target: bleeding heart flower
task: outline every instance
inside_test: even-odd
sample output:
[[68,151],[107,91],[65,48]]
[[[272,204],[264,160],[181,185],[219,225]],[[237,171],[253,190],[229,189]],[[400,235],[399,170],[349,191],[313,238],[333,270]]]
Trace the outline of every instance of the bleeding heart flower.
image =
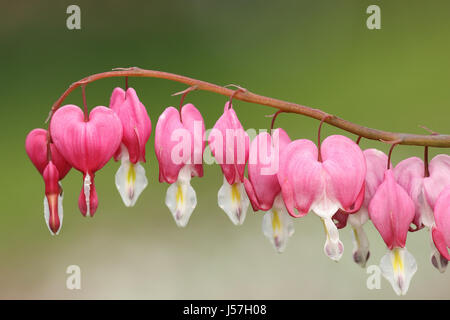
[[[425,166],[423,161],[416,157],[411,157],[400,162],[394,169],[395,177],[397,181],[408,193],[415,205],[415,216],[413,222],[416,226],[415,230],[410,227],[410,231],[416,231],[426,226],[430,232],[435,223],[434,220],[433,208],[428,199],[434,204],[436,198],[446,185],[450,185],[450,156],[444,155],[438,155],[431,160],[429,164],[429,177],[425,172]],[[432,263],[440,272],[444,272],[448,264],[447,260],[439,253],[434,244],[430,233],[431,256],[430,258]]]
[[212,154],[221,167],[224,177],[223,184],[218,193],[218,204],[221,209],[224,210],[232,222],[236,225],[240,225],[244,222],[249,203],[248,197],[245,191],[244,183],[244,173],[249,154],[249,146],[250,142],[247,134],[244,130],[231,104],[227,102],[224,108],[224,112],[215,124],[208,138],[208,143]]
[[78,202],[79,208],[83,215],[93,216],[98,206],[98,201],[94,181],[95,172],[101,169],[109,160],[117,150],[122,139],[122,125],[120,120],[116,114],[111,109],[101,106],[95,107],[90,113],[86,121],[84,115],[81,109],[74,105],[67,105],[58,109],[53,115],[50,125],[50,130],[52,139],[56,147],[70,165],[83,173],[83,184]]
[[450,247],[450,185],[447,185],[437,198],[434,208],[434,212],[435,224],[432,228],[432,236],[434,243],[442,256],[448,261],[450,259],[450,255],[447,248]]
[[353,260],[362,267],[365,268],[367,261],[370,257],[369,244],[368,238],[363,228],[363,226],[369,219],[368,207],[370,202],[379,186],[383,181],[387,163],[388,163],[388,156],[383,152],[376,149],[368,149],[363,152],[365,158],[367,170],[365,180],[365,191],[364,200],[360,209],[360,210],[355,213],[348,215],[348,223],[352,226],[353,246]]
[[128,88],[126,92],[121,88],[116,87],[112,93],[109,106],[118,116],[121,121],[123,129],[123,133],[122,142],[115,154],[115,160],[121,160],[121,165],[118,170],[115,177],[115,183],[124,203],[127,207],[134,206],[139,196],[146,187],[148,183],[143,166],[139,163],[145,162],[145,146],[151,134],[151,121],[145,107],[139,100],[138,96],[133,88]]
[[385,171],[384,180],[378,188],[369,205],[369,212],[370,218],[382,237],[390,251],[380,260],[380,267],[383,275],[391,284],[395,292],[399,295],[405,295],[409,287],[410,281],[417,269],[416,261],[412,255],[405,249],[405,244],[409,227],[414,218],[414,203],[407,193],[395,180],[393,170],[391,169]]
[[49,144],[51,160],[49,161],[47,145],[47,131],[43,129],[33,129],[27,136],[25,144],[26,151],[31,161],[43,177],[45,185],[44,210],[44,217],[47,225],[52,235],[57,235],[61,229],[63,218],[63,208],[62,204],[63,198],[63,191],[59,181],[62,180],[71,168],[52,143]]
[[203,174],[203,152],[205,147],[205,143],[203,137],[205,131],[203,118],[200,113],[193,104],[185,104],[181,110],[181,114],[175,107],[170,107],[166,108],[159,118],[156,126],[155,135],[155,151],[159,164],[159,181],[171,184],[167,190],[165,202],[174,217],[176,224],[180,227],[186,226],[192,213],[196,206],[197,202],[195,191],[190,184],[191,177],[197,176],[202,178]]
[[327,256],[336,261],[341,258],[344,248],[339,238],[338,230],[331,219],[338,209],[348,212],[353,212],[360,209],[364,195],[364,180],[366,173],[366,165],[364,156],[358,145],[350,139],[343,136],[335,135],[327,138],[323,141],[320,152],[321,157],[319,161],[319,150],[313,142],[304,139],[292,141],[281,154],[280,167],[278,178],[281,188],[284,202],[289,213],[294,217],[302,217],[312,210],[322,219],[327,235],[324,251]]
[[279,158],[280,152],[292,141],[284,130],[279,128],[273,131],[272,135],[265,132],[257,135],[250,145],[250,149],[248,167],[248,174],[249,178],[244,178],[244,186],[254,211],[262,210],[266,212],[263,219],[263,233],[272,243],[278,252],[283,252],[286,246],[288,239],[294,232],[293,222],[285,207],[281,193],[281,188],[278,181],[277,174],[279,167]]

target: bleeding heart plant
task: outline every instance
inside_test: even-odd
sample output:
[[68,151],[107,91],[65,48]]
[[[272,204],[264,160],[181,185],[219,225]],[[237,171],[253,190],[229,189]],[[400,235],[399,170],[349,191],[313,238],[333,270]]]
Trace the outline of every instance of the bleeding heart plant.
[[[168,106],[159,117],[155,130],[155,153],[159,167],[159,181],[168,183],[165,201],[178,227],[185,227],[197,205],[197,195],[191,185],[191,177],[203,177],[203,159],[206,141],[204,118],[193,104],[183,104],[186,94],[197,89],[215,92],[230,97],[207,139],[210,151],[223,172],[223,184],[217,195],[218,205],[236,226],[243,224],[250,202],[254,211],[265,211],[262,230],[278,252],[284,252],[288,240],[294,233],[294,218],[302,217],[313,211],[322,220],[326,235],[324,253],[337,262],[344,253],[344,246],[340,239],[338,230],[349,224],[353,232],[353,260],[364,268],[370,255],[368,238],[363,227],[370,219],[386,244],[388,251],[380,262],[381,272],[399,296],[405,294],[417,269],[416,260],[406,249],[407,234],[426,227],[430,232],[432,252],[431,262],[439,271],[444,272],[450,258],[450,156],[445,154],[437,155],[428,164],[428,147],[450,147],[450,136],[437,134],[423,135],[387,132],[360,126],[328,114],[320,110],[254,94],[242,88],[235,90],[175,74],[137,68],[125,68],[90,76],[72,84],[53,105],[49,118],[49,130],[34,129],[27,136],[25,146],[28,156],[43,178],[45,186],[44,215],[46,223],[52,235],[60,233],[63,219],[63,194],[61,182],[72,166],[83,174],[83,183],[77,205],[84,216],[93,216],[99,206],[94,180],[95,174],[112,158],[122,163],[115,176],[115,183],[125,206],[132,207],[148,183],[144,168],[146,161],[146,145],[150,137],[152,127],[149,114],[133,88],[128,88],[128,76],[165,78],[193,85],[183,91],[179,109]],[[273,107],[280,109],[272,118],[270,132],[260,132],[252,142],[232,106],[232,98]],[[303,114],[322,121],[319,126],[317,144],[305,139],[291,140],[285,130],[280,128],[273,130],[275,119],[280,112]],[[88,112],[85,93],[86,84],[100,79],[118,76],[126,76],[126,90],[114,88],[108,107],[98,106]],[[403,160],[392,170],[391,159],[392,148],[398,144],[425,146],[424,160],[414,157]],[[342,135],[331,135],[321,142],[320,133],[324,122],[360,136],[356,142]],[[360,150],[359,143],[362,137],[374,140],[382,140],[392,145],[388,155],[376,149]],[[76,88],[82,87],[84,111],[74,105],[61,106],[65,98]],[[304,233],[299,232],[301,241],[306,241]]]

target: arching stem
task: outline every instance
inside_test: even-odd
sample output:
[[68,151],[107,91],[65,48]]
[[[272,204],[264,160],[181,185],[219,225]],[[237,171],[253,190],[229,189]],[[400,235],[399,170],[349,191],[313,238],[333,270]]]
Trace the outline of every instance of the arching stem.
[[182,91],[172,94],[172,96],[176,96],[181,94],[182,95],[180,101],[179,108],[180,120],[182,120],[181,117],[181,112],[184,102],[185,98],[188,93],[197,89],[197,87],[198,86],[194,85]]
[[[129,68],[119,68],[112,71],[105,72],[92,75],[74,83],[63,93],[53,105],[48,117],[47,121],[52,117],[53,113],[57,110],[68,95],[79,86],[102,79],[114,77],[149,77],[166,79],[187,84],[192,86],[197,84],[198,90],[202,90],[217,93],[226,96],[231,96],[234,91],[225,87],[188,77],[166,72],[151,70],[147,70],[135,67]],[[400,139],[402,145],[411,145],[450,148],[450,135],[425,135],[398,133],[374,129],[362,126],[340,118],[336,116],[332,116],[324,121],[331,125],[364,138],[374,140],[395,141]],[[321,121],[327,113],[319,109],[309,107],[277,99],[256,94],[246,90],[237,92],[232,97],[243,101],[273,107],[286,112],[301,114]]]
[[400,144],[398,143],[392,143],[391,147],[390,147],[388,155],[387,170],[389,170],[390,169],[391,159],[392,152],[394,148],[397,144]]
[[270,130],[270,134],[272,135],[275,121],[278,115],[283,112],[282,110],[278,110],[275,114],[273,114],[271,122]]
[[232,107],[232,101],[235,96],[240,92],[247,92],[247,90],[243,88],[239,87],[238,86],[238,90],[237,88],[230,96],[228,109],[229,108],[230,110]]

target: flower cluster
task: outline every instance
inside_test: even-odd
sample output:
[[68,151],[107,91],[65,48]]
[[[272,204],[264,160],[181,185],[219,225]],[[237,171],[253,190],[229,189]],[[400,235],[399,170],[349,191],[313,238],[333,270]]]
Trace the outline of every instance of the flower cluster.
[[[218,192],[218,205],[236,226],[244,222],[249,204],[256,211],[265,211],[262,223],[263,232],[278,252],[283,252],[289,239],[294,232],[294,218],[300,218],[312,211],[321,219],[325,230],[324,252],[331,260],[339,261],[345,250],[338,231],[350,223],[354,239],[353,260],[364,268],[370,255],[369,242],[363,227],[370,219],[386,244],[388,252],[380,261],[381,272],[399,295],[407,292],[412,277],[417,269],[415,260],[405,247],[408,232],[415,232],[425,227],[430,231],[431,262],[441,272],[445,271],[450,256],[447,249],[450,245],[450,156],[441,153],[429,162],[415,157],[404,160],[392,167],[389,156],[376,149],[361,150],[358,144],[345,136],[333,135],[320,142],[320,128],[318,145],[307,139],[291,140],[287,133],[280,128],[260,133],[251,141],[238,118],[230,101],[225,104],[224,111],[206,138],[203,116],[193,104],[181,104],[180,108],[168,107],[159,117],[155,131],[155,152],[159,165],[159,181],[169,183],[165,201],[178,227],[185,227],[197,204],[196,192],[190,184],[191,177],[203,177],[203,158],[207,142],[213,156],[222,169],[223,183]],[[143,165],[146,161],[146,145],[151,135],[151,119],[133,88],[115,88],[111,96],[109,107],[97,106],[89,114],[74,105],[66,105],[54,111],[48,130],[34,129],[26,137],[26,150],[29,157],[42,176],[45,184],[44,217],[50,232],[55,235],[61,230],[63,217],[61,181],[72,167],[82,173],[83,181],[78,202],[79,209],[84,216],[93,216],[99,204],[94,181],[95,174],[111,159],[122,162],[115,176],[115,184],[126,207],[133,206],[148,183]]]

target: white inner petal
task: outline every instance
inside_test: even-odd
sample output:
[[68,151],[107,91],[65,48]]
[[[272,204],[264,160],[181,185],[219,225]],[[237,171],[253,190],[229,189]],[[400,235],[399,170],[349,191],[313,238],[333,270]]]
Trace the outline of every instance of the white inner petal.
[[86,214],[86,216],[90,217],[90,191],[91,179],[88,173],[86,173],[83,186],[84,190],[85,199],[87,211]]
[[369,219],[369,214],[367,208],[364,206],[362,206],[358,212],[351,214],[349,214],[348,219],[348,224],[349,222],[352,226],[356,226],[360,225],[361,226],[365,224]]
[[284,251],[286,247],[289,237],[293,235],[294,231],[293,220],[291,216],[288,213],[281,198],[281,193],[276,198],[273,206],[271,210],[267,211],[264,215],[262,223],[262,227],[263,233],[270,241],[273,245],[276,251],[280,253]]
[[326,241],[324,247],[324,251],[327,256],[331,259],[335,261],[339,261],[344,251],[344,247],[342,242],[340,241],[339,236],[338,230],[335,224],[331,218],[322,218],[322,220],[326,234]]
[[447,259],[441,255],[439,251],[437,249],[432,238],[431,229],[429,229],[430,243],[431,251],[430,260],[432,264],[440,273],[444,273],[447,267],[448,263]]
[[325,176],[323,176],[324,182],[324,187],[320,196],[313,202],[311,206],[311,210],[315,212],[319,217],[326,219],[332,217],[341,206],[339,202],[335,197],[330,194],[329,188],[331,188],[330,184]]
[[63,193],[62,193],[58,195],[58,216],[60,224],[60,226],[56,233],[55,233],[51,230],[49,222],[50,218],[50,213],[48,201],[46,196],[44,196],[44,218],[46,222],[46,224],[49,230],[52,235],[58,235],[61,229],[63,221]]
[[222,186],[219,190],[218,195],[218,204],[221,209],[224,210],[232,222],[236,225],[242,225],[245,219],[247,210],[249,205],[249,200],[244,187],[244,183],[235,183],[232,185],[229,184],[224,176],[224,181]]
[[115,183],[118,190],[125,205],[125,206],[129,207],[134,206],[138,198],[147,185],[148,181],[145,174],[145,170],[139,162],[135,164],[131,163],[129,159],[128,153],[123,150],[121,158],[121,165],[116,173],[115,178]]
[[368,220],[368,213],[366,209],[362,206],[361,210],[356,213],[350,214],[348,218],[348,222],[352,228],[353,250],[353,260],[364,269],[369,256],[369,242],[366,234],[363,228],[363,224]]
[[165,202],[167,206],[171,212],[178,227],[185,227],[189,220],[191,215],[197,204],[196,193],[190,184],[191,176],[191,165],[185,165],[180,171],[176,182],[170,185],[167,191],[166,196]]
[[354,262],[361,266],[364,269],[367,261],[369,257],[369,242],[366,234],[362,226],[352,226],[353,252],[353,258]]
[[434,224],[434,215],[433,211],[427,201],[424,192],[424,191],[423,187],[418,197],[419,207],[420,218],[420,222],[424,224],[426,227],[431,228]]
[[406,248],[395,248],[391,251],[390,251],[383,256],[380,262],[380,267],[382,274],[390,283],[397,295],[405,295],[408,290],[411,280],[413,276],[417,270],[417,265],[414,257],[408,252]]

